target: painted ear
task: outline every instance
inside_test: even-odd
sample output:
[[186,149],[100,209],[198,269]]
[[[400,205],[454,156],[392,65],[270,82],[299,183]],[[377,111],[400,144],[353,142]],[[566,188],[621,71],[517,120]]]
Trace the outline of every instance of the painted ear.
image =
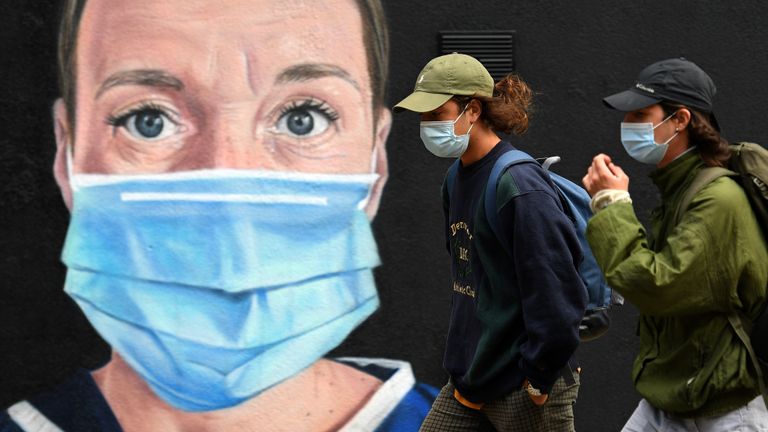
[[388,178],[388,162],[385,144],[391,129],[392,119],[391,112],[386,108],[382,107],[380,109],[376,132],[372,158],[375,158],[375,172],[380,176],[372,187],[368,203],[364,209],[370,221],[374,218],[378,210],[383,190]]
[[67,114],[66,103],[60,98],[54,102],[53,109],[53,118],[55,137],[57,149],[53,167],[54,177],[58,185],[67,208],[71,211],[72,205],[72,193],[69,181],[69,174],[67,164],[67,150],[71,144],[72,136],[72,131]]

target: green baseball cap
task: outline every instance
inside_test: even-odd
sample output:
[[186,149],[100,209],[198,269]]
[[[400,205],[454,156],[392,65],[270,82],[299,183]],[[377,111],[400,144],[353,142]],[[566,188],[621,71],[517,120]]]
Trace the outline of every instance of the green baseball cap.
[[492,97],[494,88],[494,80],[484,66],[475,58],[465,54],[453,53],[435,58],[428,62],[418,76],[413,93],[402,100],[394,107],[394,111],[410,110],[418,113],[429,112],[441,106],[455,95],[478,96]]

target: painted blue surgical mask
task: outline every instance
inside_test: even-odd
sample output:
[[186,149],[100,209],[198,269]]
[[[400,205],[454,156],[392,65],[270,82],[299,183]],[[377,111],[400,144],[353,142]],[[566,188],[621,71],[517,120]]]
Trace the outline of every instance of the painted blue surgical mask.
[[651,122],[645,123],[633,123],[621,122],[621,141],[627,153],[633,158],[639,162],[654,165],[658,164],[664,157],[668,149],[668,145],[679,133],[676,128],[676,133],[662,144],[655,143],[654,130],[677,113],[673,113],[655,126]]
[[471,125],[466,134],[458,136],[455,133],[455,125],[467,109],[465,107],[461,114],[454,121],[422,121],[420,124],[420,136],[426,148],[433,154],[439,157],[450,158],[458,158],[465,152],[468,146],[469,134],[474,124]]
[[371,269],[380,263],[369,221],[363,209],[376,175],[322,175],[240,170],[206,170],[156,175],[112,175],[76,174],[70,179],[74,195],[71,221],[62,258],[68,269],[65,291],[74,298],[96,329],[161,398],[173,406],[186,411],[206,411],[234,406],[305,369],[343,341],[345,337],[379,306]]

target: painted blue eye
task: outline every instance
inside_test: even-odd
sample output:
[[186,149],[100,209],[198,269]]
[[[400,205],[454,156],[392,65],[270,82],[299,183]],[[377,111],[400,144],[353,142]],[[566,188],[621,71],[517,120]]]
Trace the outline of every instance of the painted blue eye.
[[164,110],[153,107],[140,107],[118,117],[109,117],[108,124],[118,127],[125,128],[129,135],[137,139],[144,141],[156,141],[164,139],[179,131],[179,126]]
[[301,138],[311,137],[322,133],[327,130],[330,124],[330,119],[326,114],[314,108],[306,107],[296,107],[288,110],[282,114],[277,123],[276,129],[281,133]]
[[297,138],[306,138],[322,134],[339,118],[338,114],[328,105],[324,102],[310,99],[300,103],[294,103],[286,107],[282,110],[274,128],[275,132]]
[[163,131],[165,124],[162,113],[155,110],[147,110],[135,114],[133,120],[128,123],[133,123],[133,129],[143,137],[152,139],[160,136]]
[[310,134],[314,128],[314,121],[312,115],[307,110],[301,109],[296,109],[286,114],[286,119],[285,121],[287,129],[293,134],[298,136],[302,136]]

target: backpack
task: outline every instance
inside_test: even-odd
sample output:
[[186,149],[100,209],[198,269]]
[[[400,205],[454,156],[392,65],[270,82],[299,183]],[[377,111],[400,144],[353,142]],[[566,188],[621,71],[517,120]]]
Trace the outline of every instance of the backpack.
[[[742,142],[729,145],[732,154],[728,164],[728,169],[719,167],[708,167],[699,172],[685,192],[676,211],[675,220],[678,224],[695,195],[711,182],[722,176],[730,176],[741,186],[745,193],[763,234],[764,239],[768,242],[768,150],[755,143]],[[729,314],[728,320],[737,335],[746,348],[757,374],[761,392],[768,407],[768,392],[766,387],[768,376],[768,306],[767,302],[757,320],[751,321],[738,312]]]
[[[580,340],[585,341],[596,339],[607,331],[610,324],[608,310],[612,304],[623,304],[623,299],[618,293],[614,293],[607,284],[600,268],[597,263],[586,239],[586,224],[592,213],[589,203],[591,199],[586,190],[564,178],[548,171],[550,165],[559,161],[559,157],[555,156],[545,159],[542,166],[549,175],[553,188],[559,195],[566,213],[573,223],[582,249],[583,259],[579,266],[578,271],[586,287],[588,302],[587,308],[579,328]],[[538,163],[538,161],[526,153],[519,150],[512,150],[500,156],[494,165],[488,179],[483,200],[488,223],[497,238],[502,238],[496,210],[496,196],[498,181],[510,166],[522,163]],[[449,169],[445,179],[449,197],[452,191],[459,162],[458,159]],[[501,242],[508,254],[513,255],[506,244]]]

